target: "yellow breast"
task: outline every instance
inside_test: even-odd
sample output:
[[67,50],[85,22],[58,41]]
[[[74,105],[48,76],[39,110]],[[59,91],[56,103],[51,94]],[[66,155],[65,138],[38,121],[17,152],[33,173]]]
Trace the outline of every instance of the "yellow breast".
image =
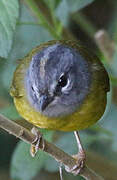
[[103,114],[105,110],[106,102],[106,93],[102,90],[101,89],[97,91],[92,91],[94,92],[90,94],[81,106],[81,107],[77,109],[77,111],[68,116],[56,118],[49,118],[41,114],[33,109],[29,103],[26,97],[26,96],[19,98],[14,98],[14,101],[17,109],[19,113],[22,116],[28,121],[36,126],[41,127],[39,128],[44,128],[48,129],[66,131],[70,131],[84,129],[90,126],[100,119]]

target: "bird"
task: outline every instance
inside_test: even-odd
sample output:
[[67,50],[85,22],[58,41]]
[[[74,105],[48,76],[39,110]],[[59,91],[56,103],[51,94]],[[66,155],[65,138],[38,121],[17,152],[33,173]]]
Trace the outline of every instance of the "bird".
[[[75,135],[77,142],[79,151],[78,154],[79,159],[78,163],[78,167],[67,171],[71,171],[77,174],[79,174],[84,165],[85,159],[85,152],[81,143],[78,131],[85,129],[91,126],[97,122],[102,116],[104,114],[107,102],[107,94],[110,89],[109,77],[107,72],[104,66],[100,60],[95,54],[82,44],[78,41],[68,40],[50,40],[52,41],[45,42],[34,48],[21,60],[14,73],[12,83],[10,90],[10,93],[14,100],[15,105],[17,110],[22,117],[36,127],[51,130],[63,131],[68,132],[73,131]],[[36,150],[33,149],[32,151],[34,154]],[[37,137],[40,136],[36,131]]]

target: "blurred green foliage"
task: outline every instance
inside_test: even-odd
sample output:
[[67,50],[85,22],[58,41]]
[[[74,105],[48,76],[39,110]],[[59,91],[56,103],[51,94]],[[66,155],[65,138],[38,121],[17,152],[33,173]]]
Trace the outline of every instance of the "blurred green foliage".
[[1,0],[0,3],[0,56],[6,58],[7,58],[9,53],[11,49],[13,39],[13,35],[15,31],[16,23],[18,19],[19,13],[19,5],[18,0],[14,0],[8,1],[10,0]]
[[[20,141],[17,146],[14,153],[11,164],[11,175],[12,179],[30,180],[35,176],[44,165],[45,162],[48,157],[46,153],[45,153],[40,150],[35,157],[36,158],[31,157],[30,152],[29,154],[30,145],[28,145],[22,141]],[[49,141],[51,141],[53,132],[49,131],[50,132],[46,131],[44,134],[44,138],[45,138]]]
[[[94,34],[99,28],[103,28],[103,26],[98,27],[98,23],[101,19],[99,7],[105,5],[106,7],[105,1],[91,0],[79,0],[75,1],[71,0],[42,0],[41,2],[30,0],[25,0],[20,2],[17,0],[7,1],[9,0],[1,0],[0,3],[0,71],[0,112],[12,120],[20,120],[21,118],[18,114],[13,104],[12,99],[9,94],[9,90],[14,71],[20,59],[26,55],[31,49],[44,42],[53,39],[60,39],[64,38],[63,30],[67,30],[68,39],[74,36],[77,40],[77,34],[82,41],[88,41],[88,46],[92,48],[92,45],[90,41],[94,41],[93,38]],[[117,88],[117,51],[116,51],[113,59],[108,63],[106,59],[94,46],[93,49],[99,54],[100,58],[104,63],[110,75],[112,82],[111,92],[108,97],[108,106],[105,115],[98,124],[86,130],[81,132],[81,138],[86,150],[93,150],[108,158],[113,162],[117,163],[117,132],[116,128],[117,106],[117,98],[111,99],[113,88]],[[0,130],[0,149],[2,156],[0,156],[0,168],[2,169],[5,162],[10,169],[11,179],[14,180],[31,180],[43,169],[52,173],[58,171],[58,163],[46,154],[40,151],[34,159],[29,155],[29,145],[23,142],[19,142],[15,148],[16,140],[2,131]],[[73,154],[77,153],[77,148],[73,133],[63,133],[59,132],[43,131],[45,138],[54,143],[68,153]],[[109,2],[113,8],[108,10],[111,11],[110,21],[105,22],[107,30],[115,41],[115,45],[117,39],[116,8],[117,2],[113,1]],[[95,15],[97,19],[97,22],[93,21],[91,22],[87,12],[92,7],[99,12]],[[64,172],[64,179],[78,179],[78,177],[74,177]],[[74,25],[76,36],[74,35],[72,29]],[[4,149],[8,149],[10,151],[4,151]],[[105,16],[108,14],[102,14]],[[12,154],[12,160],[10,160]]]

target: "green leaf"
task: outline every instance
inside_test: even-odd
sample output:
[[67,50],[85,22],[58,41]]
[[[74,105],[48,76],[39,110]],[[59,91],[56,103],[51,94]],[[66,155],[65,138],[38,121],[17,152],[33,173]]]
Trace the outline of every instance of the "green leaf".
[[109,113],[108,111],[108,117],[107,115],[105,120],[104,118],[104,121],[102,123],[103,127],[110,131],[111,131],[112,135],[113,133],[113,139],[112,137],[113,142],[112,147],[115,152],[117,152],[117,130],[116,126],[117,116],[117,106],[113,104],[111,104],[110,109]]
[[63,178],[64,176],[64,180],[87,180],[83,178],[84,177],[78,176],[74,176],[73,174],[69,173],[64,173]]
[[[60,132],[58,135],[60,135],[59,139],[57,140],[56,145],[57,146],[63,150],[67,153],[69,154],[73,154],[77,153],[77,146],[75,138],[73,133],[70,132],[70,133],[65,132],[65,133]],[[55,172],[59,170],[59,163],[55,161],[52,157],[48,157],[48,159],[45,164],[44,167],[45,169],[51,172]],[[72,147],[71,145],[72,143]],[[51,163],[51,167],[50,165]]]
[[7,117],[8,118],[14,120],[20,118],[20,117],[17,111],[16,110],[15,106],[14,105],[10,105],[10,106],[0,109],[0,113]]
[[12,44],[13,36],[15,30],[16,24],[19,14],[19,5],[18,0],[1,0],[0,3],[0,56],[6,58],[7,58],[8,54],[11,49]]
[[[22,25],[17,25],[17,30],[14,37],[14,41],[13,46],[8,58],[5,62],[4,70],[1,75],[1,80],[4,87],[8,92],[9,90],[13,76],[13,72],[14,72],[17,65],[16,60],[19,59],[23,58],[31,49],[35,47],[41,43],[49,40],[52,39],[52,38],[46,29],[45,29],[39,25],[30,25],[24,24]],[[20,10],[21,12],[19,22],[25,21],[29,22],[36,22],[35,19],[30,12],[25,6],[21,5],[21,9]]]
[[[50,172],[57,172],[59,169],[59,164],[56,160],[55,162],[55,158],[54,160],[51,156],[48,156],[48,158],[46,162],[44,164],[44,169]],[[50,165],[51,163],[51,167]]]
[[71,0],[67,0],[68,5],[70,13],[71,12],[79,11],[80,10],[94,1],[95,0],[76,0],[78,1]]
[[56,14],[57,16],[65,26],[68,24],[70,13],[72,13],[76,11],[80,10],[86,6],[94,1],[95,0],[76,0],[78,1],[72,0],[62,0],[59,4],[56,10]]
[[56,7],[57,9],[57,7],[59,4],[61,0],[53,0],[55,1],[51,0],[44,0],[44,1],[48,7],[52,10],[54,10]]
[[[36,175],[44,165],[45,162],[45,165],[48,158],[48,157],[47,153],[45,153],[40,150],[38,152],[34,158],[32,158],[29,152],[30,148],[30,145],[27,144],[21,141],[20,141],[17,146],[13,155],[12,161],[11,164],[11,176],[13,180],[32,180],[32,178],[36,176]],[[44,138],[49,141],[52,141],[53,131],[43,130],[42,130]]]
[[69,14],[70,16],[69,12],[70,14],[69,7],[67,1],[68,0],[62,0],[57,8],[55,14],[56,12],[56,15],[62,23],[62,24],[66,26],[67,25],[69,20]]
[[12,180],[32,180],[32,178],[36,176],[36,175],[43,166],[43,164],[46,159],[46,155],[40,150],[33,159],[33,156],[32,158],[29,152],[30,148],[30,145],[27,144],[21,141],[21,142],[18,143],[17,148],[16,148],[12,159],[11,166],[11,176]]

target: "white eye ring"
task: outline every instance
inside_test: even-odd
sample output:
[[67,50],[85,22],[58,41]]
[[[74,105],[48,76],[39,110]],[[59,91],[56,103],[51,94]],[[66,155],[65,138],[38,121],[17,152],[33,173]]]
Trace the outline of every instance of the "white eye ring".
[[67,90],[68,92],[71,88],[70,83],[70,79],[68,78],[66,86],[62,87],[62,90],[61,88],[62,92],[66,92],[67,94]]

